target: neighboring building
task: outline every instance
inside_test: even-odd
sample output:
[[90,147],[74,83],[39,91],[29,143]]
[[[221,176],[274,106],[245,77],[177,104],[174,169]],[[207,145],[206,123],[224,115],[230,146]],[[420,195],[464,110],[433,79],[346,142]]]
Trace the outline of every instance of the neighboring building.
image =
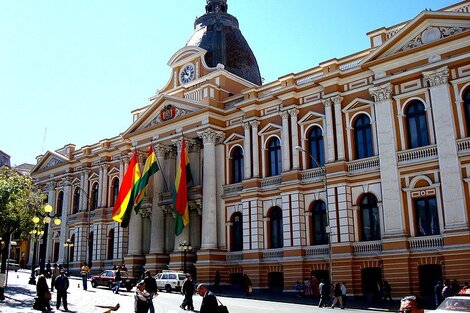
[[[32,175],[49,196],[49,201],[62,217],[62,224],[49,232],[48,259],[65,263],[68,256],[75,269],[84,261],[91,260],[94,271],[125,261],[130,269],[182,269],[184,260],[179,246],[185,239],[194,248],[188,254],[188,266],[197,276],[198,281],[212,283],[218,270],[223,283],[235,283],[246,273],[255,287],[293,290],[295,282],[312,276],[328,279],[330,269],[334,281],[346,281],[350,294],[363,295],[374,293],[381,281],[388,280],[395,296],[410,294],[432,295],[435,281],[444,278],[470,281],[470,231],[470,1],[464,1],[438,11],[423,11],[410,21],[369,32],[371,46],[357,53],[325,61],[318,66],[295,74],[289,74],[261,87],[256,59],[240,33],[236,18],[228,14],[226,0],[208,0],[205,15],[197,19],[191,43],[170,57],[171,79],[151,100],[148,106],[133,111],[134,121],[124,133],[78,149],[72,143],[39,157]],[[112,207],[133,149],[137,149],[143,163],[149,145],[154,145],[161,169],[155,176],[140,215],[133,215],[127,230],[111,220]],[[182,133],[187,140],[193,181],[189,189],[190,222],[181,235],[175,238],[171,190],[174,182],[177,152],[181,145]],[[63,245],[68,237],[75,243],[69,254]]]
[[1,166],[6,165],[10,167],[10,159],[11,157],[7,154],[4,152],[0,150],[0,167],[3,167]]

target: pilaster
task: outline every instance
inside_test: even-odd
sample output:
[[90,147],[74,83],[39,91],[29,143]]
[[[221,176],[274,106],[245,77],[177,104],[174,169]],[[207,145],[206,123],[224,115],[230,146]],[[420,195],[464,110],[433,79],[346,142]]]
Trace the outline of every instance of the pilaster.
[[283,172],[290,171],[290,155],[291,151],[290,147],[289,122],[289,112],[287,111],[283,111],[282,113],[281,111],[282,123],[282,150],[281,148],[282,154],[282,170]]
[[297,171],[300,167],[299,158],[299,152],[295,147],[299,145],[299,141],[298,126],[297,122],[298,120],[298,116],[299,110],[295,109],[290,109],[289,112],[291,120],[291,129],[292,147],[291,152],[292,150],[292,168]]
[[322,100],[325,109],[326,125],[326,146],[327,158],[326,158],[328,163],[336,161],[335,160],[335,148],[334,139],[333,124],[332,107],[331,109],[332,104],[332,100],[330,99],[326,99]]
[[261,175],[259,175],[260,171],[259,160],[259,142],[258,127],[260,124],[260,122],[256,120],[252,121],[249,122],[252,128],[252,149],[253,159],[253,177],[257,178]]
[[251,127],[248,121],[243,123],[244,131],[244,179],[250,179],[251,177],[251,147],[251,138],[250,129]]
[[338,95],[330,99],[332,100],[334,104],[335,120],[335,124],[336,132],[335,130],[336,138],[336,144],[337,154],[338,160],[345,160],[344,137],[343,129],[342,110],[341,103],[343,99],[344,98]]

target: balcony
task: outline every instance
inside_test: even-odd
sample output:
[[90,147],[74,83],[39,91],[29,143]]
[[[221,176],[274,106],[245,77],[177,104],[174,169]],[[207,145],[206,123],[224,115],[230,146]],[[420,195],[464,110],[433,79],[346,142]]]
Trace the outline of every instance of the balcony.
[[226,261],[230,262],[231,261],[236,261],[243,260],[243,252],[239,251],[241,252],[231,252],[226,255]]
[[273,188],[278,186],[281,182],[281,176],[271,176],[273,177],[269,177],[260,179],[261,188]]
[[374,170],[378,170],[380,165],[378,156],[375,156],[371,157],[352,161],[347,164],[347,171],[350,173],[357,173],[366,172]]
[[353,244],[354,251],[354,255],[376,255],[382,252],[383,248],[382,242],[379,240],[380,241],[375,241],[357,242]]
[[442,236],[438,235],[440,236],[431,236],[417,237],[408,239],[409,245],[409,249],[412,251],[433,250],[439,249],[443,247],[443,240]]
[[304,249],[305,253],[305,257],[327,257],[329,254],[329,246],[327,245],[317,245],[319,246],[314,246],[308,247]]
[[421,147],[400,152],[399,152],[397,156],[398,160],[398,164],[406,164],[429,160],[437,159],[437,145],[431,145],[429,146]]
[[264,259],[276,259],[283,258],[284,252],[282,249],[274,249],[272,250],[264,250],[262,253],[263,260]]
[[458,150],[459,154],[462,153],[470,153],[470,138],[465,138],[457,140]]
[[301,172],[301,179],[302,183],[306,183],[323,179],[324,175],[324,169],[322,168],[317,168],[314,168],[306,170]]
[[243,184],[241,183],[235,183],[237,184],[224,185],[223,188],[224,192],[224,196],[230,196],[239,193],[243,188]]

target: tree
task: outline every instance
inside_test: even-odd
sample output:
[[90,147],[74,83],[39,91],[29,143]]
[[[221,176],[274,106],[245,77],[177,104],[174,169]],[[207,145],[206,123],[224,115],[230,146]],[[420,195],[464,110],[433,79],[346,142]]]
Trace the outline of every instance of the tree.
[[[23,175],[11,168],[4,166],[0,168],[0,235],[5,243],[1,248],[1,264],[0,273],[6,273],[6,261],[8,258],[8,249],[11,233],[17,238],[26,239],[33,227],[32,219],[41,209],[46,198],[42,191],[36,189],[31,178]],[[0,299],[3,299],[3,286],[0,286]]]

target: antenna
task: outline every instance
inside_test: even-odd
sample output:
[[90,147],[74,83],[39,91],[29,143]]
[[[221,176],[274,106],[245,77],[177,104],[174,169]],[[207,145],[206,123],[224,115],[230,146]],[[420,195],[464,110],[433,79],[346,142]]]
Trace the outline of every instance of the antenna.
[[43,140],[42,145],[41,153],[44,153],[44,148],[46,137],[47,131],[47,127],[46,125],[44,132]]

